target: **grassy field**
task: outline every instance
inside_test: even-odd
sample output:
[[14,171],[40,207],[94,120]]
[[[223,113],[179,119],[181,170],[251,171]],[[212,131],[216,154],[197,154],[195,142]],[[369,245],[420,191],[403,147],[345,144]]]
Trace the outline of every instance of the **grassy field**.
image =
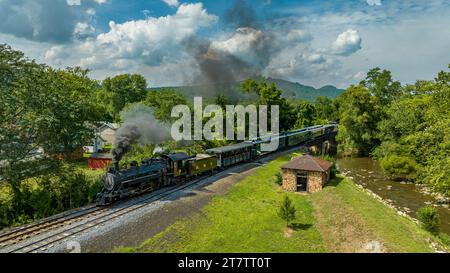
[[70,164],[78,170],[83,172],[86,175],[91,178],[97,178],[106,172],[102,169],[96,170],[92,170],[88,168],[88,159],[90,155],[91,154],[84,154],[83,158],[74,162],[67,163]]
[[310,195],[308,199],[313,203],[318,228],[325,243],[327,251],[332,252],[368,252],[372,251],[395,252],[433,252],[428,241],[433,240],[437,242],[437,238],[433,238],[430,234],[421,229],[418,225],[409,219],[398,215],[396,211],[377,200],[358,187],[351,181],[339,176],[320,192],[316,194]]
[[[399,215],[392,209],[375,199],[346,179],[339,176],[320,192],[312,195],[302,195],[284,192],[275,182],[275,176],[281,166],[289,160],[290,156],[284,156],[259,169],[253,174],[234,186],[226,195],[215,197],[201,212],[189,218],[180,220],[136,248],[120,248],[115,251],[122,252],[256,252],[368,252],[374,251],[393,252],[433,252],[427,240],[437,240],[421,229],[412,221]],[[290,196],[297,210],[297,218],[293,223],[291,228],[286,228],[284,223],[276,214],[284,195]]]

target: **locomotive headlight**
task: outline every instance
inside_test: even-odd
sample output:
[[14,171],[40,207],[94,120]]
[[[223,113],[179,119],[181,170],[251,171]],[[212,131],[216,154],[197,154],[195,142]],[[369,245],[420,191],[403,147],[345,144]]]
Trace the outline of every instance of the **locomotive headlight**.
[[104,188],[110,191],[114,189],[115,185],[115,176],[113,174],[109,173],[105,175],[104,174],[103,181]]

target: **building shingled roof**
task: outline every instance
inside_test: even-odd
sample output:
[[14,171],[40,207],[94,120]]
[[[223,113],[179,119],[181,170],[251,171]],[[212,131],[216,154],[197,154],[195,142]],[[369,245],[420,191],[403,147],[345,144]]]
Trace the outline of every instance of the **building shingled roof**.
[[282,166],[282,169],[288,169],[301,170],[310,171],[325,172],[329,170],[332,166],[332,163],[312,156],[310,155],[305,155],[300,157],[299,157],[292,160],[288,163]]

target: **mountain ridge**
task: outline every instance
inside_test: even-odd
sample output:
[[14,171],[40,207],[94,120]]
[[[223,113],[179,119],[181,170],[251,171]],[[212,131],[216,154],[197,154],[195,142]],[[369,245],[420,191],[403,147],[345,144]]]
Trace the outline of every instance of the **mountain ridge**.
[[[195,96],[202,96],[207,99],[212,99],[219,95],[223,95],[229,99],[234,100],[251,99],[255,97],[250,94],[246,94],[242,92],[239,92],[239,87],[242,81],[236,81],[238,82],[203,85],[189,86],[161,87],[151,88],[149,89],[152,90],[173,89],[189,98],[193,98]],[[317,89],[311,86],[301,84],[297,82],[293,82],[281,79],[263,78],[263,80],[270,84],[274,83],[279,88],[283,90],[283,97],[290,99],[297,99],[301,100],[314,101],[316,97],[324,96],[332,99],[341,94],[344,90],[331,85],[326,85]]]

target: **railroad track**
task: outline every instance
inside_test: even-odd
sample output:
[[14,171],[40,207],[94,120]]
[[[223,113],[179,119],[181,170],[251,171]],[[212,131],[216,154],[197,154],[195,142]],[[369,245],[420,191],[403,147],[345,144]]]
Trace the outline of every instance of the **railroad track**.
[[105,209],[103,208],[97,207],[94,205],[73,210],[38,221],[37,222],[9,230],[0,234],[0,248],[6,247],[40,234],[53,228],[57,228],[80,220],[80,218],[84,217],[88,217],[96,215]]
[[[66,221],[67,228],[24,245],[8,250],[9,253],[36,253],[40,251],[45,251],[49,248],[53,247],[55,243],[59,242],[87,230],[94,228],[133,211],[140,209],[154,202],[162,199],[174,193],[192,186],[202,181],[209,176],[205,175],[187,183],[182,185],[167,189],[167,190],[157,194],[142,198],[138,198],[129,200],[130,204],[120,207],[121,202],[117,208],[109,208],[106,213],[97,213],[98,217],[88,217],[92,219],[87,219],[88,213],[82,219],[78,218],[77,220],[70,223]],[[70,226],[70,224],[83,221],[84,220],[84,222]]]

